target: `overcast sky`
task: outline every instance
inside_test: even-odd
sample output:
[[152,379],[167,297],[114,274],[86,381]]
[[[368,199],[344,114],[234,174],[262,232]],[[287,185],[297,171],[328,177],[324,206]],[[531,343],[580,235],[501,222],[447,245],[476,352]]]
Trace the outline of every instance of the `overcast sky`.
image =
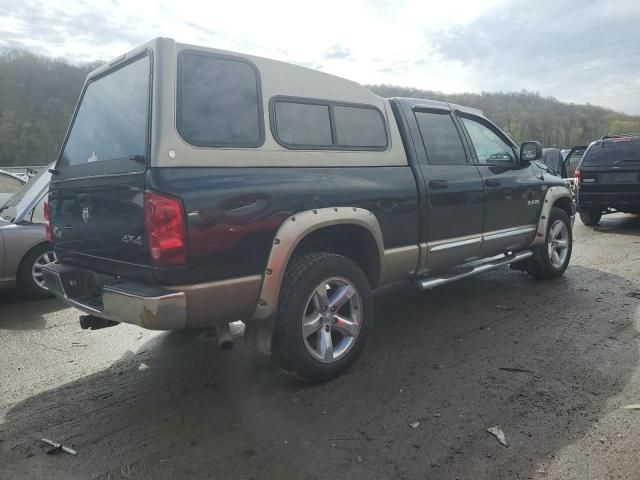
[[163,36],[182,41],[279,59],[315,68],[364,83],[385,83],[447,92],[514,91],[526,89],[567,101],[604,105],[626,113],[640,114],[640,2],[636,0],[471,0],[318,0],[314,1],[240,0],[221,1],[209,0],[106,0],[0,0],[0,46],[23,47],[52,56],[60,56],[75,61],[109,59],[154,37]]

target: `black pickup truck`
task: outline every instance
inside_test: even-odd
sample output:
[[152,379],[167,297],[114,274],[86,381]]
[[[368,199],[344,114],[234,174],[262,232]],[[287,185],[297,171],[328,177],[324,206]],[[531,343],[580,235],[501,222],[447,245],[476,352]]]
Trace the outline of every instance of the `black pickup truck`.
[[45,268],[46,285],[54,294],[86,313],[82,326],[96,328],[121,321],[160,330],[213,327],[227,340],[229,322],[244,320],[247,344],[271,355],[282,368],[307,381],[324,381],[341,373],[360,353],[373,324],[372,291],[388,283],[404,281],[424,290],[507,264],[541,278],[555,278],[565,272],[571,256],[574,208],[567,182],[545,172],[534,162],[542,152],[538,142],[526,142],[520,148],[478,110],[425,99],[381,98],[355,82],[282,62],[156,39],[89,74],[55,168],[48,201],[49,232],[59,261]]

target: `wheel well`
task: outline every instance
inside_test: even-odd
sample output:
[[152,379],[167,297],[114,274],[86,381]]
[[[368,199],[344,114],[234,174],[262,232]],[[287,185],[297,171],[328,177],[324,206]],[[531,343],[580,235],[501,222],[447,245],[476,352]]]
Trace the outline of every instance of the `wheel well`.
[[557,200],[556,201],[553,206],[556,207],[560,208],[566,212],[569,217],[571,217],[575,212],[573,211],[571,199],[567,197],[562,197]]
[[351,224],[341,224],[321,228],[310,233],[298,244],[292,255],[321,251],[338,254],[351,259],[364,271],[369,281],[371,288],[376,288],[379,284],[381,272],[381,261],[376,242],[373,236],[366,228]]

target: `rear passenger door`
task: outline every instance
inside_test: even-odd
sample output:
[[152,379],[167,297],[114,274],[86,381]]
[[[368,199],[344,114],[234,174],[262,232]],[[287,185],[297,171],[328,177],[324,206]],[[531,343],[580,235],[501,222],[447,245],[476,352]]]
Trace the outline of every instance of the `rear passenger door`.
[[496,255],[508,250],[516,250],[529,244],[534,237],[541,206],[541,179],[530,163],[522,164],[516,161],[519,153],[514,144],[492,123],[481,117],[464,113],[458,115],[467,133],[485,189],[485,201],[482,256],[486,257]]
[[416,141],[416,149],[424,148],[418,156],[420,168],[424,177],[427,189],[427,248],[426,271],[436,271],[476,259],[479,254],[482,241],[483,213],[483,187],[481,177],[461,137],[461,133],[450,108],[414,108],[414,113],[422,141]]

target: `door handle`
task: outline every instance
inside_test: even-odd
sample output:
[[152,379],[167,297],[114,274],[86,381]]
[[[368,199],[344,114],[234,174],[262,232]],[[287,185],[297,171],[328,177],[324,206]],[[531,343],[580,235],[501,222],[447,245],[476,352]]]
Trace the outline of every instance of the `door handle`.
[[448,181],[446,180],[431,180],[429,183],[429,187],[433,189],[444,189],[448,188]]
[[485,185],[489,187],[499,187],[501,184],[499,180],[493,179],[489,179],[485,180]]

